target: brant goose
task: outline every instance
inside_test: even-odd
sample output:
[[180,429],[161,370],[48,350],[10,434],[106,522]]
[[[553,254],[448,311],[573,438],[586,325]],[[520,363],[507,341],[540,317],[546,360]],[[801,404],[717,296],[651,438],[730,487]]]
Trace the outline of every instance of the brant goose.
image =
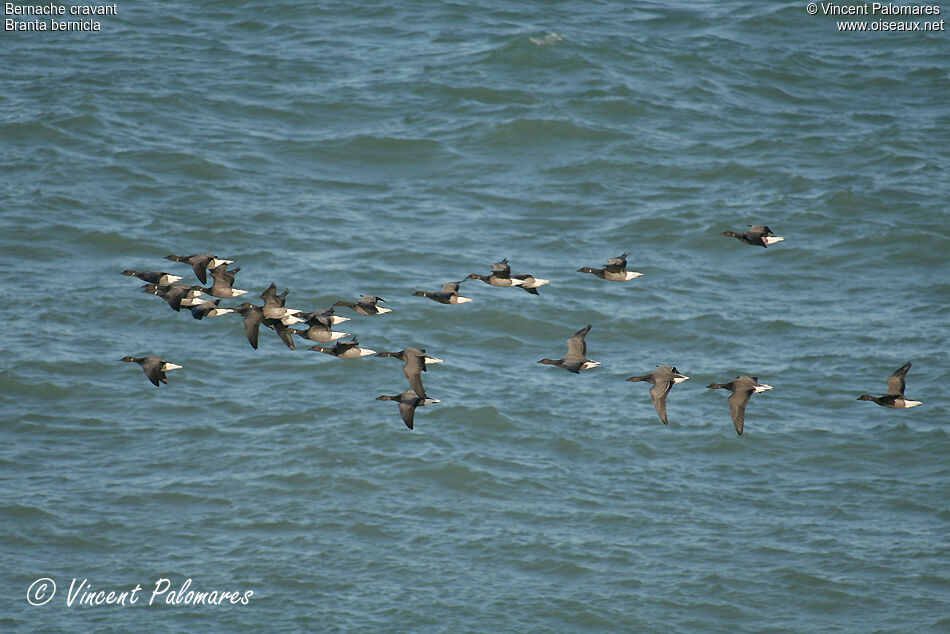
[[421,372],[426,371],[426,364],[431,363],[441,363],[442,360],[426,354],[425,349],[419,349],[412,348],[402,350],[398,352],[380,352],[375,355],[378,357],[393,357],[399,359],[405,363],[403,369],[410,386],[415,393],[423,398],[427,398],[421,379]]
[[785,240],[783,237],[776,236],[768,226],[760,225],[746,225],[750,227],[749,231],[740,234],[732,231],[723,231],[720,235],[736,238],[747,245],[758,246],[765,248],[769,245]]
[[232,270],[227,270],[227,264],[223,264],[209,270],[214,281],[211,287],[204,289],[205,293],[214,297],[225,298],[234,298],[246,293],[248,291],[233,288],[236,273],[240,271],[240,266]]
[[897,370],[887,379],[888,392],[885,396],[876,397],[866,394],[861,396],[856,400],[871,401],[881,406],[898,409],[919,406],[922,402],[904,398],[905,384],[905,377],[911,366],[911,362],[908,362]]
[[214,317],[235,312],[232,308],[219,308],[220,298],[213,300],[205,300],[192,304],[190,308],[192,315],[195,319],[200,320],[206,317]]
[[166,301],[172,309],[178,312],[182,306],[189,306],[202,301],[200,297],[205,289],[199,285],[192,286],[174,283],[167,285],[159,285],[148,283],[142,286],[142,292],[157,295]]
[[202,284],[207,283],[206,274],[206,269],[213,268],[223,265],[230,264],[234,260],[229,260],[219,259],[215,256],[210,254],[194,254],[192,255],[184,256],[168,255],[163,259],[184,263],[191,265],[197,277]]
[[343,301],[336,301],[333,306],[345,306],[352,309],[359,314],[368,315],[382,315],[393,311],[388,308],[378,306],[378,302],[385,302],[386,300],[375,296],[361,295],[359,301],[354,303]]
[[758,383],[758,377],[741,376],[726,384],[712,383],[706,388],[715,389],[725,388],[733,392],[728,400],[733,421],[737,433],[741,436],[743,432],[745,411],[745,407],[753,394],[772,389],[769,385]]
[[440,402],[439,400],[424,397],[420,397],[417,393],[412,390],[408,390],[398,395],[381,395],[375,400],[394,401],[399,402],[399,410],[403,421],[408,429],[413,429],[415,409],[418,407]]
[[313,311],[309,313],[304,313],[300,312],[296,316],[300,319],[309,323],[314,320],[319,320],[325,323],[329,326],[336,325],[350,320],[352,318],[336,315],[333,307],[322,311]]
[[294,323],[298,323],[303,320],[295,316],[303,311],[292,309],[285,308],[285,300],[290,291],[287,289],[279,295],[276,292],[276,284],[271,282],[271,285],[260,294],[260,298],[264,300],[263,313],[263,317],[271,319],[279,319],[286,325],[290,325]]
[[525,282],[521,279],[513,278],[510,273],[510,267],[506,258],[501,261],[491,264],[492,270],[491,275],[483,275],[476,273],[469,274],[465,279],[478,279],[492,286],[501,287],[522,286]]
[[533,275],[528,274],[520,275],[512,275],[511,277],[522,282],[520,288],[533,295],[539,295],[537,288],[538,287],[548,284],[549,280],[534,277]]
[[137,363],[141,366],[150,382],[158,388],[161,382],[167,384],[165,372],[168,371],[182,368],[182,366],[171,363],[157,357],[152,356],[138,357],[126,356],[119,360],[123,362],[133,362]]
[[348,336],[349,333],[333,331],[332,327],[336,319],[343,320],[348,320],[348,318],[336,317],[331,311],[315,312],[300,315],[306,322],[309,327],[305,330],[293,330],[292,333],[315,342],[324,343],[332,342],[343,337]]
[[151,284],[162,285],[167,285],[182,280],[182,277],[161,271],[150,271],[140,272],[132,270],[124,270],[121,274],[128,276],[133,276]]
[[537,363],[555,365],[573,373],[578,373],[582,370],[586,370],[600,365],[602,363],[586,358],[586,345],[585,336],[593,326],[589,325],[578,331],[567,340],[568,346],[568,353],[563,359],[555,360],[544,358]]
[[437,302],[444,304],[458,304],[471,302],[472,299],[461,296],[459,292],[461,281],[457,282],[450,282],[443,284],[441,290],[435,292],[417,291],[412,294],[418,296],[425,297]]
[[629,271],[626,270],[626,260],[628,253],[627,251],[616,257],[608,259],[604,268],[600,269],[585,267],[578,269],[578,272],[587,273],[591,273],[604,280],[622,282],[632,280],[643,275],[642,273]]
[[312,346],[307,350],[322,352],[343,359],[354,359],[375,354],[375,351],[365,348],[360,347],[356,337],[349,341],[337,341],[332,348],[325,348],[318,346]]
[[633,376],[625,380],[633,382],[645,381],[652,384],[650,391],[652,401],[661,421],[664,425],[668,424],[666,409],[666,402],[667,396],[674,384],[689,380],[687,376],[680,374],[674,366],[657,365],[657,369],[644,376]]

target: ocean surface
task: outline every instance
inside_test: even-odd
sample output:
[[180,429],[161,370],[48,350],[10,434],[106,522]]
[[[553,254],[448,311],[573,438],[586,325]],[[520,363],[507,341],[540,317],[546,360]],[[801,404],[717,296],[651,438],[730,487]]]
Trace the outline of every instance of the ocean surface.
[[[0,631],[379,632],[917,632],[950,630],[950,128],[950,36],[945,32],[839,32],[832,17],[808,14],[805,2],[339,2],[117,2],[117,16],[99,16],[100,32],[0,32],[0,522]],[[364,294],[382,296],[393,313],[369,318],[340,307],[344,330],[375,351],[419,347],[444,360],[423,375],[426,391],[442,402],[416,410],[414,431],[404,427],[395,404],[373,399],[408,389],[399,361],[372,357],[348,361],[285,345],[266,327],[255,351],[235,314],[198,321],[147,293],[123,269],[166,270],[198,283],[189,267],[162,257],[206,252],[234,261],[243,298],[254,302],[271,281],[290,292],[286,305],[310,311]],[[504,257],[515,271],[550,280],[538,296],[469,279],[461,287],[473,303],[445,306],[411,294],[482,272]],[[774,387],[750,401],[742,438],[733,429],[725,392],[704,387],[744,373]],[[624,381],[670,364],[691,378],[668,396],[669,426],[659,423],[645,384]],[[565,354],[567,337],[589,323],[588,355],[604,365],[577,375],[536,361]],[[855,398],[886,393],[886,378],[908,360],[907,394],[923,406],[893,411]],[[625,251],[638,279],[620,285],[576,272]],[[124,355],[157,355],[182,366],[157,390]],[[719,234],[763,223],[786,240],[765,250]],[[126,605],[87,605],[112,593]]]

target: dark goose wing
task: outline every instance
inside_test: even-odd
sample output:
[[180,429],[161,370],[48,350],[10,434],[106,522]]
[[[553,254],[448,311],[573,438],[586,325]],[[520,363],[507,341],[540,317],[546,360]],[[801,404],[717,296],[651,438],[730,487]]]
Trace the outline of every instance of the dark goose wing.
[[568,352],[567,357],[585,357],[587,348],[585,338],[592,326],[590,324],[578,331],[567,340],[568,348]]
[[657,379],[650,390],[651,397],[655,408],[660,418],[664,425],[668,424],[666,408],[666,399],[668,394],[673,386],[673,382],[661,379]]
[[894,372],[887,380],[888,390],[887,395],[894,395],[898,394],[903,395],[905,390],[905,377],[911,366],[911,362],[907,362],[906,364]]
[[733,421],[736,430],[739,435],[743,434],[745,409],[754,390],[750,388],[745,389],[741,388],[737,388],[729,398],[728,400]]

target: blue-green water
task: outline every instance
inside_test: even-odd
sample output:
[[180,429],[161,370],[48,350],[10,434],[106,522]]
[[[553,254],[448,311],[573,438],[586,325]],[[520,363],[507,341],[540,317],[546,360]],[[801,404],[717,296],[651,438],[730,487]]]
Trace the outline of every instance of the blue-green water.
[[[833,20],[789,2],[649,3],[385,3],[219,2],[121,3],[99,33],[0,33],[0,350],[0,518],[0,628],[4,631],[728,631],[921,631],[950,629],[950,440],[945,386],[950,378],[950,229],[950,65],[947,33],[838,33]],[[426,391],[443,402],[417,411],[415,431],[403,427],[394,404],[373,400],[406,389],[399,362],[389,359],[339,360],[298,347],[293,353],[265,328],[256,352],[233,314],[198,322],[140,290],[125,268],[192,274],[163,255],[212,252],[241,266],[236,285],[253,301],[271,281],[291,290],[288,306],[312,310],[367,293],[387,298],[392,314],[354,318],[339,327],[377,351],[420,346],[446,361],[425,374]],[[461,288],[473,303],[448,307],[410,295],[488,268],[501,258],[550,282],[538,297],[469,280]],[[254,591],[246,606],[146,605],[159,578],[200,591]],[[704,387],[748,373],[775,387],[749,403],[744,437],[734,434],[725,394]],[[693,377],[671,391],[668,428],[658,423],[646,386],[623,381],[664,362]],[[565,338],[589,322],[588,353],[604,365],[577,376],[535,361],[565,353]],[[854,400],[862,393],[883,394],[887,375],[911,359],[907,394],[925,405],[894,411]],[[142,590],[135,606],[69,606],[72,579],[98,590]],[[182,364],[159,390],[119,357],[147,353]],[[619,285],[575,272],[625,251],[639,279]],[[718,234],[766,223],[786,241],[764,250]],[[59,586],[50,603],[31,607],[26,592],[41,577]]]

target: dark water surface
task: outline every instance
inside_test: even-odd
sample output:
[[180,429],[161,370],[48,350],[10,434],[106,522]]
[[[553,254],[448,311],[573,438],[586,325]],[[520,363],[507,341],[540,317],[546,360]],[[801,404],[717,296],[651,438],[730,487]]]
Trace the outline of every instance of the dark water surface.
[[[950,439],[944,387],[950,379],[950,231],[947,226],[950,191],[950,74],[947,33],[839,33],[832,18],[808,15],[802,2],[381,3],[219,2],[121,3],[99,33],[2,33],[0,83],[0,419],[0,628],[4,631],[725,631],[937,631],[950,629]],[[140,291],[122,269],[163,269],[195,280],[187,267],[161,258],[200,251],[234,259],[251,302],[271,281],[291,290],[287,305],[312,310],[363,294],[381,295],[394,312],[339,325],[375,351],[421,346],[445,361],[424,374],[427,391],[442,402],[417,411],[414,432],[403,427],[394,404],[373,399],[407,389],[398,361],[387,359],[342,360],[284,345],[266,328],[255,352],[234,315],[199,321]],[[551,280],[538,296],[470,281],[461,288],[473,303],[447,307],[410,294],[480,271],[506,256],[515,270]],[[159,578],[198,591],[254,591],[247,606],[146,605]],[[775,389],[752,398],[741,439],[733,431],[725,393],[704,388],[741,374],[756,375]],[[671,364],[693,378],[671,391],[668,428],[658,422],[645,385],[622,379]],[[565,353],[564,339],[589,322],[588,355],[604,365],[576,376],[535,362]],[[907,394],[925,405],[896,411],[854,400],[860,393],[884,394],[886,376],[910,359]],[[68,606],[72,579],[99,591],[143,588],[135,606]],[[159,390],[119,357],[147,353],[182,365]],[[575,272],[623,252],[642,277],[620,285]],[[786,241],[764,250],[718,234],[766,223]],[[30,606],[26,589],[46,576],[59,586],[48,605]]]

